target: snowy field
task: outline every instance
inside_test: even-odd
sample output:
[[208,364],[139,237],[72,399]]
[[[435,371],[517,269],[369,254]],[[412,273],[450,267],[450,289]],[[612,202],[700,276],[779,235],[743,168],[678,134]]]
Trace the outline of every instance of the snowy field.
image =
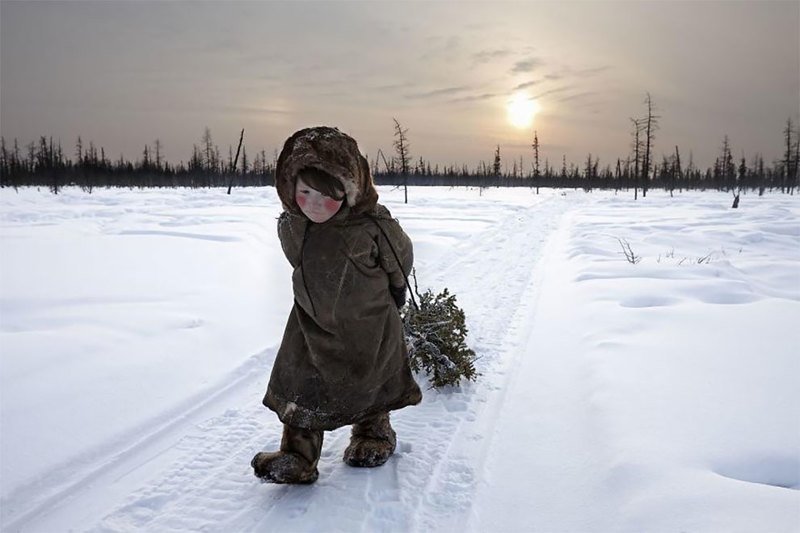
[[[405,206],[402,191],[381,187],[381,198],[414,240],[420,289],[450,287],[467,313],[470,344],[479,355],[480,380],[446,392],[427,390],[422,404],[393,414],[399,449],[385,466],[372,470],[351,469],[341,461],[350,428],[326,433],[318,483],[310,486],[268,485],[254,478],[248,461],[257,451],[278,449],[281,424],[260,403],[292,300],[289,268],[276,237],[277,197],[271,188],[225,190],[64,191],[57,196],[36,189],[0,190],[0,528],[3,532],[124,531],[293,531],[800,532],[800,197],[743,195],[740,210],[730,210],[730,194],[651,192],[646,199],[608,192],[451,189],[412,188]],[[633,264],[622,254],[625,242],[636,257]]]

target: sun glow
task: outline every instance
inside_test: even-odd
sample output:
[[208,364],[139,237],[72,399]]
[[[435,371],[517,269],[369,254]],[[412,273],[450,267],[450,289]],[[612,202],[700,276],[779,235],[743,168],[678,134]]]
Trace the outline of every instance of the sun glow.
[[518,128],[526,128],[531,126],[536,113],[538,112],[540,108],[537,102],[524,93],[517,93],[507,105],[508,120],[514,126]]

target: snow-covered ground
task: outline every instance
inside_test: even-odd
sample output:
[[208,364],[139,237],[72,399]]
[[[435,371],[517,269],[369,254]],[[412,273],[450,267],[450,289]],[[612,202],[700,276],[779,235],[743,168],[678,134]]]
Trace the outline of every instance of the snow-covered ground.
[[[0,191],[0,530],[5,531],[609,531],[800,532],[800,199],[776,194],[743,196],[740,210],[730,210],[729,194],[652,192],[635,203],[627,193],[411,188],[406,206],[401,191],[382,187],[381,198],[414,239],[420,289],[450,287],[467,313],[470,344],[479,355],[480,380],[446,392],[427,391],[423,403],[392,415],[399,442],[397,454],[379,470],[352,469],[341,462],[349,428],[326,433],[318,483],[308,487],[261,484],[248,464],[256,451],[277,449],[281,424],[260,402],[292,299],[288,268],[274,230],[280,207],[273,189],[220,190],[64,191],[56,196],[30,189]],[[624,242],[640,261],[633,265],[622,253]]]

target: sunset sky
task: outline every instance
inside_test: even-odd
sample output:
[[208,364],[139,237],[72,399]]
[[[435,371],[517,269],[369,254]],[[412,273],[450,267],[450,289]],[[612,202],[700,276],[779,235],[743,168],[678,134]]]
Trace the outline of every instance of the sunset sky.
[[768,163],[781,156],[782,131],[787,118],[800,119],[800,5],[799,1],[527,2],[248,2],[228,1],[206,2],[16,2],[4,0],[0,3],[0,129],[8,144],[16,138],[24,145],[42,135],[59,138],[70,155],[78,135],[104,148],[109,157],[139,158],[144,146],[160,139],[168,161],[187,161],[207,126],[225,155],[243,127],[248,153],[265,148],[270,158],[294,130],[311,125],[333,125],[354,136],[371,162],[379,149],[391,153],[394,116],[408,129],[412,156],[440,164],[491,162],[497,144],[506,163],[521,156],[530,166],[532,133],[538,131],[542,158],[560,168],[562,156],[581,165],[589,152],[600,157],[602,167],[630,154],[630,118],[645,114],[644,97],[649,90],[661,119],[655,142],[656,160],[680,147],[684,162],[692,151],[696,165],[711,166],[727,133],[736,158],[761,153]]

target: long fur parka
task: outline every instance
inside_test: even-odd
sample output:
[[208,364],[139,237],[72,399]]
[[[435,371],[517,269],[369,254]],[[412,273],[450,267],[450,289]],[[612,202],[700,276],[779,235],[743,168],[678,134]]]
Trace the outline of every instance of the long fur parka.
[[[317,430],[329,430],[355,423],[369,416],[415,404],[421,400],[421,393],[410,370],[399,312],[390,293],[390,286],[402,287],[413,263],[412,242],[386,208],[379,204],[367,163],[353,139],[334,128],[317,127],[300,130],[287,140],[279,158],[276,171],[276,187],[284,209],[278,220],[278,233],[284,253],[294,269],[292,279],[295,300],[274,365],[263,404],[277,413],[281,421],[292,426]],[[293,200],[297,173],[304,168],[317,168],[337,178],[344,186],[346,202],[335,216],[323,224],[310,223]]]

